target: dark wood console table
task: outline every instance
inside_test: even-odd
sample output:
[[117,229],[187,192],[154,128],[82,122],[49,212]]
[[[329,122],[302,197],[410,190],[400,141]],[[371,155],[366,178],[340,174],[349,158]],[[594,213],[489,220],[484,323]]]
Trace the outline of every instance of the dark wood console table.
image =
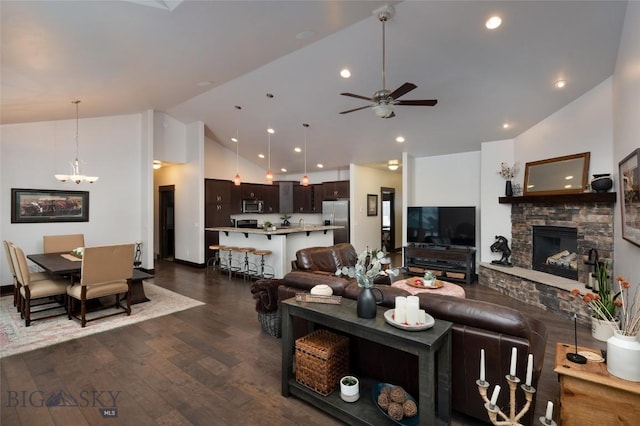
[[425,271],[429,270],[441,274],[440,277],[447,281],[461,282],[467,284],[471,284],[475,279],[476,274],[475,263],[475,248],[465,248],[441,246],[405,246],[404,251],[405,266],[410,275],[423,275]]
[[386,323],[383,315],[386,308],[379,307],[377,317],[373,319],[358,318],[356,312],[356,301],[343,298],[340,305],[299,302],[292,298],[282,302],[282,395],[286,397],[293,395],[311,404],[348,424],[371,425],[379,425],[386,420],[372,400],[372,388],[376,382],[375,378],[360,378],[360,399],[354,403],[347,403],[341,400],[338,390],[325,397],[296,382],[293,370],[295,343],[293,333],[293,318],[298,317],[308,321],[312,328],[317,325],[332,329],[344,334],[358,337],[416,355],[418,359],[419,377],[419,394],[417,400],[421,425],[449,424],[451,414],[451,342],[450,331],[452,324],[446,321],[436,320],[434,327],[428,330],[413,332],[401,330]]

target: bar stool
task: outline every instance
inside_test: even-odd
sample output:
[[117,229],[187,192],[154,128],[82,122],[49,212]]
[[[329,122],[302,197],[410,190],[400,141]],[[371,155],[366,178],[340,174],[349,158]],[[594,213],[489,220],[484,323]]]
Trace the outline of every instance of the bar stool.
[[211,269],[213,270],[217,269],[219,274],[221,266],[221,258],[220,254],[226,247],[222,245],[210,245],[207,249],[214,251],[214,255],[208,259],[207,264],[207,270]]
[[[257,273],[257,266],[253,263],[249,262],[248,256],[250,252],[251,253],[255,252],[255,248],[251,247],[242,247],[237,249],[237,251],[244,254],[244,264],[241,270],[243,274],[243,279],[245,280],[250,277],[250,275]],[[250,267],[253,266],[253,269]]]
[[229,246],[225,246],[221,251],[229,252],[226,256],[226,261],[222,260],[225,258],[221,258],[221,268],[227,270],[229,279],[231,279],[232,272],[237,272],[239,269],[239,267],[233,265],[233,252],[238,250],[238,247]]
[[[261,257],[260,264],[260,274],[256,276],[263,278],[270,278],[274,277],[273,268],[269,265],[265,265],[265,261],[264,257],[272,254],[272,251],[268,250],[256,250],[252,253],[256,256],[260,256]],[[270,268],[272,272],[270,273],[265,273],[265,266],[269,267]]]

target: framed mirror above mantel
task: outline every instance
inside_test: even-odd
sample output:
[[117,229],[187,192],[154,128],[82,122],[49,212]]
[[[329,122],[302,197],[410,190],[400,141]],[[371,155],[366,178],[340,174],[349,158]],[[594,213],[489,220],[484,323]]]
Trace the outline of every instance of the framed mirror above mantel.
[[588,180],[590,153],[588,152],[581,153],[553,158],[526,163],[523,190],[523,196],[542,196],[566,194],[579,194],[583,193],[587,187]]

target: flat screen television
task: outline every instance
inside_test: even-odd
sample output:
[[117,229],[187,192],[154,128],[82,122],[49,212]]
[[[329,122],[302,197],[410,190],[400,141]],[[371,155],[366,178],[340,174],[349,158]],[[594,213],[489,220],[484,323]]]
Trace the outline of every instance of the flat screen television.
[[423,206],[421,207],[408,207],[407,224],[407,242],[445,246],[462,246],[475,247],[476,223],[476,207],[449,207]]

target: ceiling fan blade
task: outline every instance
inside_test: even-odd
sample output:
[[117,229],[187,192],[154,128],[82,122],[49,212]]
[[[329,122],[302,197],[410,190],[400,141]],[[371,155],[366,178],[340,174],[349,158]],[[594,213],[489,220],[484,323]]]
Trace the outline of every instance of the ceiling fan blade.
[[413,90],[418,87],[416,85],[411,83],[405,82],[405,83],[394,91],[389,96],[394,99],[398,99],[400,97]]
[[372,107],[370,106],[372,105],[368,105],[366,106],[365,106],[353,109],[340,112],[340,114],[344,114],[360,110],[368,108]]
[[371,99],[372,98],[363,96],[350,93],[340,93],[341,95],[346,96],[352,97],[369,101],[371,101]]
[[438,101],[434,99],[432,100],[406,100],[398,101],[395,103],[396,105],[415,106],[434,106],[436,105]]

